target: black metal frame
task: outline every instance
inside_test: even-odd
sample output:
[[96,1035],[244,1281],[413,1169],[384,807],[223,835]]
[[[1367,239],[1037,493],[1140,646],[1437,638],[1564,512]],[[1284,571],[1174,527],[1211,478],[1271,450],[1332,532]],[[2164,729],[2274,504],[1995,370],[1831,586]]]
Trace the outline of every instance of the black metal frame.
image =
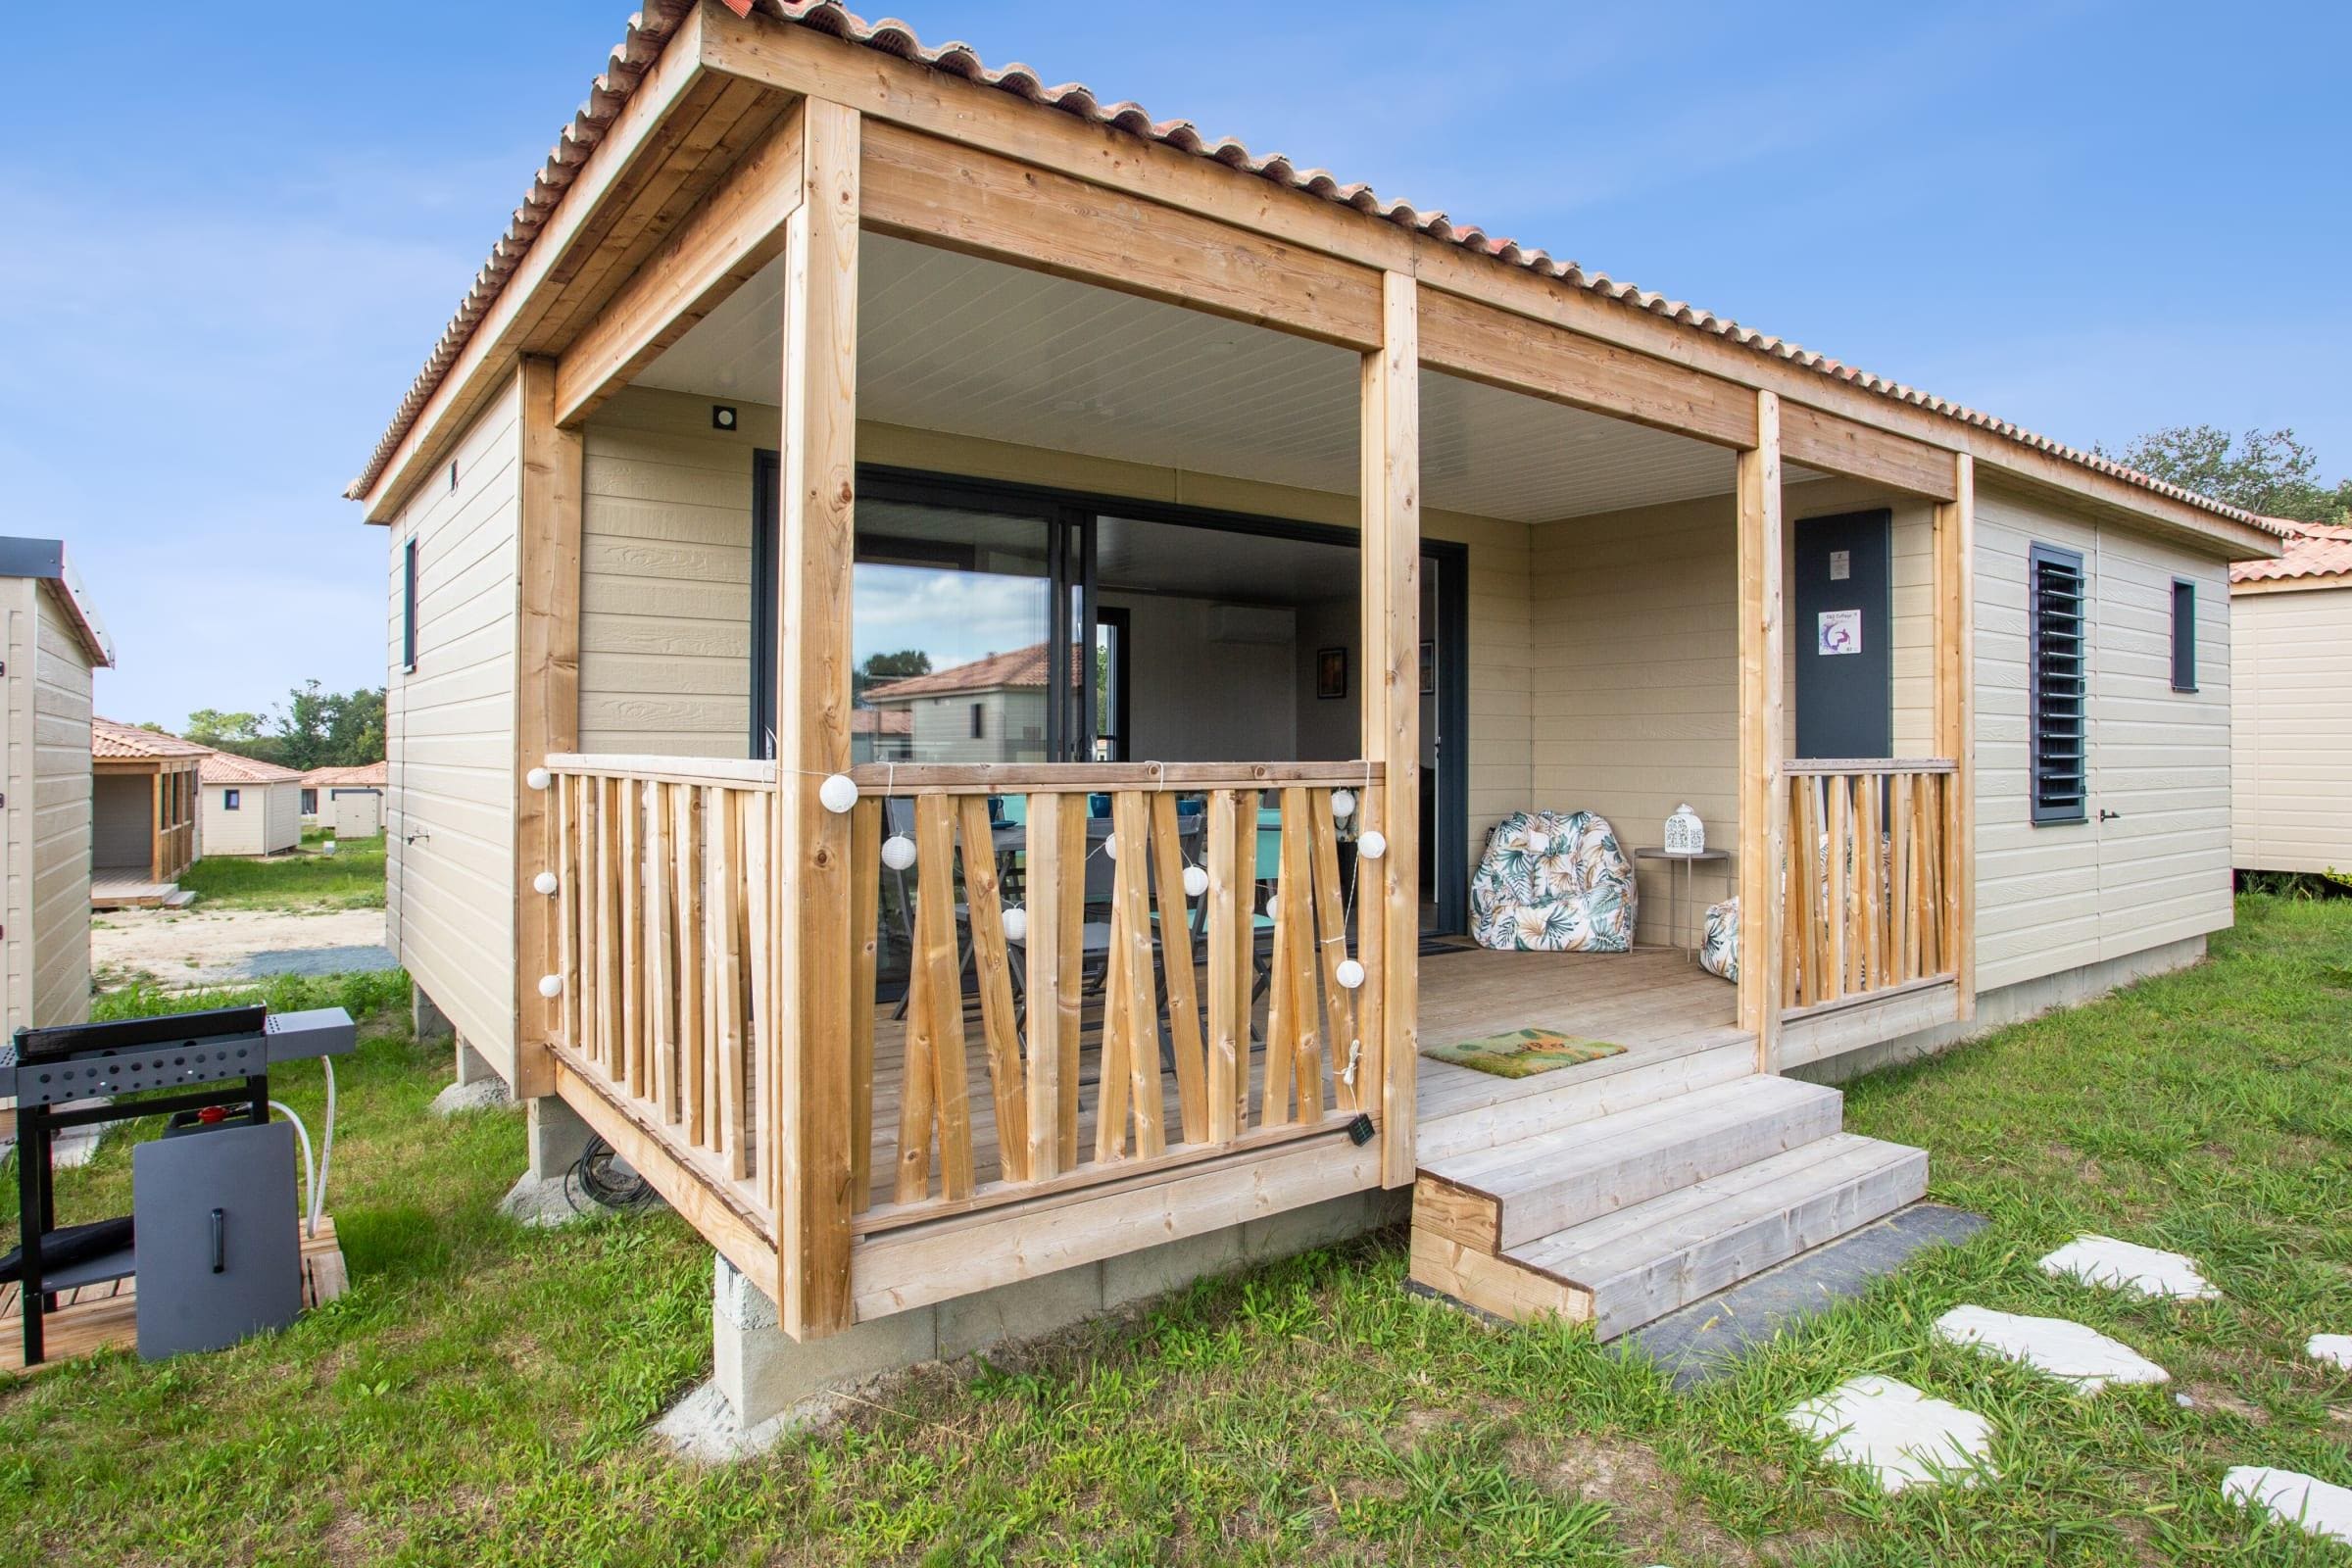
[[[2082,553],[2036,542],[2030,545],[2028,585],[2029,681],[2028,744],[2030,820],[2036,826],[2081,823],[2087,820],[2090,760],[2088,613],[2089,581]],[[2077,689],[2071,694],[2048,692],[2043,662],[2042,572],[2044,565],[2074,572],[2077,584],[2075,670],[2071,677]],[[2072,700],[2077,704],[2076,795],[2072,805],[2046,806],[2043,801],[2044,757],[2042,743],[2046,705],[2053,697]]]

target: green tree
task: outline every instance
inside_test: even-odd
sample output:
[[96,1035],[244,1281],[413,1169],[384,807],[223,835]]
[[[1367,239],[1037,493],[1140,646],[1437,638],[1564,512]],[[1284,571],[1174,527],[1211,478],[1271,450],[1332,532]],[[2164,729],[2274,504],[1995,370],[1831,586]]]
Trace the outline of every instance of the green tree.
[[272,737],[265,734],[265,716],[249,711],[226,711],[205,708],[192,712],[180,733],[183,738],[204,746],[265,760],[278,761],[280,748]]
[[2118,454],[2095,448],[2098,454],[2155,477],[2262,514],[2311,522],[2338,522],[2352,515],[2352,476],[2328,486],[2320,479],[2318,458],[2288,427],[2271,431],[2249,430],[2238,438],[2214,425],[2166,427],[2138,437]]
[[870,655],[853,673],[853,701],[861,701],[866,690],[873,686],[904,678],[930,673],[933,668],[929,654],[916,648]]
[[385,758],[384,694],[382,687],[342,693],[327,692],[318,680],[311,680],[289,691],[288,701],[276,710],[273,720],[276,761],[304,770],[323,766],[357,766]]

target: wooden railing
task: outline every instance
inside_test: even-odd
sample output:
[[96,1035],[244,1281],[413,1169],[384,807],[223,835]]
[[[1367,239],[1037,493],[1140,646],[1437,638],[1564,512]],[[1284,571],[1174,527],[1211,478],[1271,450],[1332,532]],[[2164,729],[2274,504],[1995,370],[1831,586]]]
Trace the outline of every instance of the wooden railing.
[[[1381,1103],[1381,881],[1356,847],[1384,821],[1379,768],[1348,764],[1107,764],[1054,767],[862,765],[851,838],[858,959],[852,997],[873,999],[884,940],[906,952],[904,1028],[866,1007],[857,1011],[852,1048],[852,1180],[862,1232],[1091,1185],[1249,1148],[1333,1132]],[[883,846],[901,837],[912,844],[912,866],[887,865]],[[1108,818],[1090,820],[1090,798],[1107,796]],[[1360,897],[1343,865],[1367,867]],[[976,1038],[984,1074],[968,1059]]]
[[1784,880],[1783,1005],[1791,1011],[1950,975],[1957,962],[1960,935],[1953,898],[1956,867],[1954,763],[1947,760],[1840,760],[1787,762],[1788,871]]
[[773,765],[689,759],[558,756],[550,758],[561,1026],[556,1044],[566,1063],[621,1107],[662,1146],[770,1234],[777,1201],[772,1116],[775,1049],[768,954],[773,909],[770,854],[775,787]]

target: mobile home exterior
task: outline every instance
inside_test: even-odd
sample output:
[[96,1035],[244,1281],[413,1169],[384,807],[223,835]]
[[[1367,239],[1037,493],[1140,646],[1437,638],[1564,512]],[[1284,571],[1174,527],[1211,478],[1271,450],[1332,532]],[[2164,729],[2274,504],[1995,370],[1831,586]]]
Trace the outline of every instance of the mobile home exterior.
[[[1925,1156],[1838,1132],[1836,1093],[1788,1077],[1939,1039],[2197,955],[2229,918],[2230,563],[2275,552],[2260,520],[2001,422],[1356,188],[859,22],[832,4],[743,3],[648,9],[350,493],[389,534],[390,923],[416,983],[551,1127],[563,1105],[643,1169],[722,1254],[718,1371],[747,1419],[768,1412],[792,1381],[755,1341],[860,1334],[884,1355],[970,1348],[977,1320],[1035,1324],[1411,1205],[1415,1280],[1499,1315],[1588,1318],[1610,1334],[1920,1195]],[[1629,853],[1684,800],[1709,819],[1742,915],[1736,985],[1660,952],[1424,952],[1424,935],[1468,930],[1473,865],[1523,812],[1595,812]],[[1681,1281],[1664,1295],[1600,1279],[1594,1216],[1675,1204],[1733,1169],[1769,1191],[1775,1241],[1714,1229],[1622,1276]],[[1035,637],[1043,674],[1018,722],[960,690],[951,735],[858,673],[875,656],[918,648],[949,673]],[[1623,1051],[1557,1079],[1494,1080],[1419,1053],[1535,1024],[1605,1036]],[[914,711],[892,757],[861,750],[858,714]],[[1664,881],[1643,861],[1635,934],[1665,942]],[[2175,684],[2177,584],[2188,584],[2194,682]],[[1666,1156],[1632,1131],[1664,1105],[1684,1130]]]
[[2286,536],[2281,560],[2239,563],[2231,570],[2232,825],[2234,865],[2245,871],[2352,874],[2352,526],[2278,521]]
[[91,897],[95,907],[151,906],[176,894],[176,880],[197,855],[198,768],[211,749],[163,732],[93,716],[89,725],[94,777]]
[[199,819],[198,854],[205,857],[264,857],[291,852],[300,846],[299,808],[302,774],[291,768],[217,750],[203,759],[198,770],[202,799]]
[[5,902],[0,906],[0,1031],[87,1021],[90,986],[89,928],[93,794],[90,737],[93,669],[114,665],[113,643],[59,540],[0,538],[0,613],[7,706],[6,770],[0,798],[0,863],[5,865]]

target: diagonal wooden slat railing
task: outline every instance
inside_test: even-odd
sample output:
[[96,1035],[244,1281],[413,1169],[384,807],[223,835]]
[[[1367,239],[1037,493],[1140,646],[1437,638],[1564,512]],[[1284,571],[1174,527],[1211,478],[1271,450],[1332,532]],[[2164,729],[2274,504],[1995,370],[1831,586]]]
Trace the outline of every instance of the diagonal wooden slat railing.
[[[853,1047],[852,1182],[861,1234],[1118,1180],[1233,1152],[1339,1133],[1380,1105],[1379,975],[1379,871],[1351,848],[1383,821],[1380,767],[1343,764],[861,765],[852,841],[859,948],[853,996],[875,998],[881,936],[906,952],[905,1023],[875,1025],[869,1008]],[[1108,796],[1107,818],[1090,818],[1090,799]],[[1360,897],[1343,863],[1365,869]],[[1333,807],[1342,791],[1356,798],[1346,813]]]
[[1956,875],[1954,764],[1949,759],[1807,760],[1787,762],[1787,838],[1793,863],[1784,882],[1783,1005],[1790,1012],[1951,976],[1957,963],[1960,937],[1951,895]]
[[778,1170],[768,1110],[776,1051],[766,953],[769,947],[773,766],[685,758],[551,756],[550,864],[556,880],[560,1033],[552,1048],[666,1152],[772,1240]]

